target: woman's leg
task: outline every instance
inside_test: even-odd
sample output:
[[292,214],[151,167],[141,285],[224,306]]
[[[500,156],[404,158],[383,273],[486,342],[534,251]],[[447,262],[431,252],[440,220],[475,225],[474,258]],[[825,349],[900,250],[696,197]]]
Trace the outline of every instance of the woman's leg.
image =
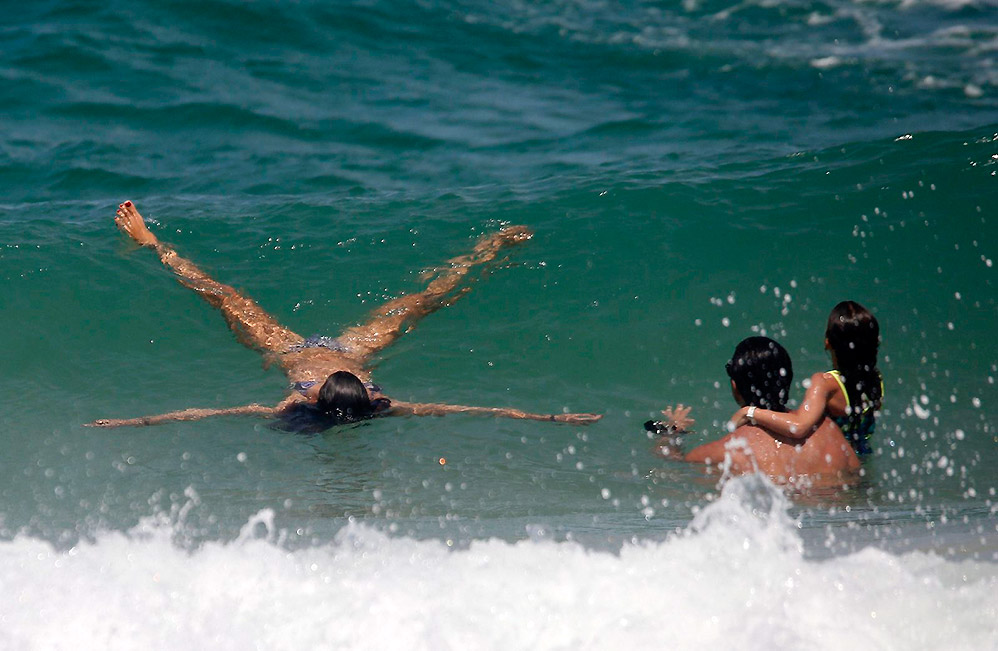
[[483,236],[470,254],[453,258],[424,291],[389,301],[376,310],[367,323],[346,330],[337,340],[353,354],[365,358],[378,352],[388,346],[413,327],[415,321],[451,303],[468,289],[455,291],[460,283],[473,267],[492,261],[501,249],[526,241],[532,237],[532,233],[526,226],[510,226],[490,235]]
[[303,338],[280,324],[253,301],[239,294],[234,288],[217,282],[189,261],[177,255],[173,249],[159,241],[146,226],[142,217],[129,200],[118,206],[115,219],[119,228],[137,243],[154,249],[162,262],[176,273],[180,282],[200,295],[212,305],[220,310],[240,342],[251,348],[278,353],[287,352],[290,346],[302,342]]

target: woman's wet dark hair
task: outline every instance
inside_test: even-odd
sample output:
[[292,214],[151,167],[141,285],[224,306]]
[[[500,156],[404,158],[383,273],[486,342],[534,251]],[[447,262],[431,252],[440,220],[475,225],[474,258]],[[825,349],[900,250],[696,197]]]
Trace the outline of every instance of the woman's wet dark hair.
[[359,378],[355,375],[346,371],[337,371],[328,377],[320,389],[317,400],[316,407],[322,413],[334,418],[339,422],[351,422],[371,418],[375,412],[367,390]]
[[876,318],[863,306],[853,301],[843,301],[835,306],[829,316],[825,335],[829,345],[835,356],[836,367],[841,373],[852,409],[848,415],[850,423],[858,426],[869,408],[879,411],[882,399],[882,378],[877,365],[880,337],[879,324]]
[[[316,404],[301,402],[290,406],[272,426],[276,429],[304,434],[313,434],[322,432],[338,425],[357,422],[374,417],[376,410],[376,405],[372,403],[364,384],[354,374],[344,371],[338,371],[328,377],[320,389]],[[384,398],[381,402],[388,403]]]
[[747,405],[782,412],[787,412],[786,403],[793,377],[792,362],[786,349],[774,340],[759,335],[742,340],[737,346],[731,359],[726,365],[727,372],[739,393]]

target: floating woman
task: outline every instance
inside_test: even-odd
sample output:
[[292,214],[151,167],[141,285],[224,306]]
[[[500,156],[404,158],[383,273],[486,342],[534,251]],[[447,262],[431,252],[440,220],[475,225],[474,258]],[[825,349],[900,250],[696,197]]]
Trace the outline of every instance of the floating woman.
[[338,424],[382,416],[468,414],[549,421],[585,425],[599,420],[602,415],[585,413],[535,414],[514,409],[466,406],[434,403],[410,403],[388,398],[370,381],[369,360],[413,327],[415,321],[447,305],[463,293],[458,286],[472,268],[495,259],[500,250],[529,240],[533,233],[525,226],[511,226],[481,238],[470,254],[451,259],[424,291],[391,300],[375,310],[366,323],[349,328],[337,337],[303,337],[280,324],[252,300],[212,278],[160,241],[148,228],[132,202],[128,201],[118,206],[115,219],[117,227],[140,245],[154,250],[164,265],[174,271],[180,283],[198,293],[211,305],[219,309],[240,342],[276,361],[291,383],[292,392],[274,407],[257,404],[218,409],[190,409],[131,419],[100,419],[87,424],[96,427],[140,426],[225,415],[253,415],[280,419],[285,428],[300,431],[320,431]]

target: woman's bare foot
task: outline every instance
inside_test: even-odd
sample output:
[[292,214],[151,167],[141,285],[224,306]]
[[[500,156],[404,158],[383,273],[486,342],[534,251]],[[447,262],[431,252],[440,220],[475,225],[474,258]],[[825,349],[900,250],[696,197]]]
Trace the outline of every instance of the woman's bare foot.
[[501,249],[525,242],[533,237],[533,232],[526,226],[518,225],[506,227],[494,233],[483,235],[476,244],[471,253],[452,258],[446,262],[446,266],[434,267],[420,273],[420,280],[427,281],[437,277],[428,289],[433,290],[441,279],[456,275],[463,276],[474,266],[493,260]]
[[116,213],[115,222],[121,231],[132,238],[136,242],[140,245],[145,246],[154,246],[158,244],[158,240],[154,234],[147,228],[141,215],[140,215],[131,201],[127,201],[119,205]]
[[484,237],[477,243],[474,249],[474,253],[480,255],[494,254],[504,247],[512,246],[526,241],[533,237],[533,233],[527,226],[520,225],[506,227],[495,233],[490,236]]
[[533,233],[527,226],[508,226],[499,231],[481,237],[470,254],[456,257],[448,261],[451,268],[462,268],[484,263],[493,260],[501,249],[525,242],[533,237]]

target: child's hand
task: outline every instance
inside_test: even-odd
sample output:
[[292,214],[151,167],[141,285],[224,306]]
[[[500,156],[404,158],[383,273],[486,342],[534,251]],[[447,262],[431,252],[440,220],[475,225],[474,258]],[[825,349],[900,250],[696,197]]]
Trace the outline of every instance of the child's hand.
[[747,413],[748,411],[748,407],[742,407],[732,415],[730,420],[729,431],[733,431],[739,427],[750,423]]

